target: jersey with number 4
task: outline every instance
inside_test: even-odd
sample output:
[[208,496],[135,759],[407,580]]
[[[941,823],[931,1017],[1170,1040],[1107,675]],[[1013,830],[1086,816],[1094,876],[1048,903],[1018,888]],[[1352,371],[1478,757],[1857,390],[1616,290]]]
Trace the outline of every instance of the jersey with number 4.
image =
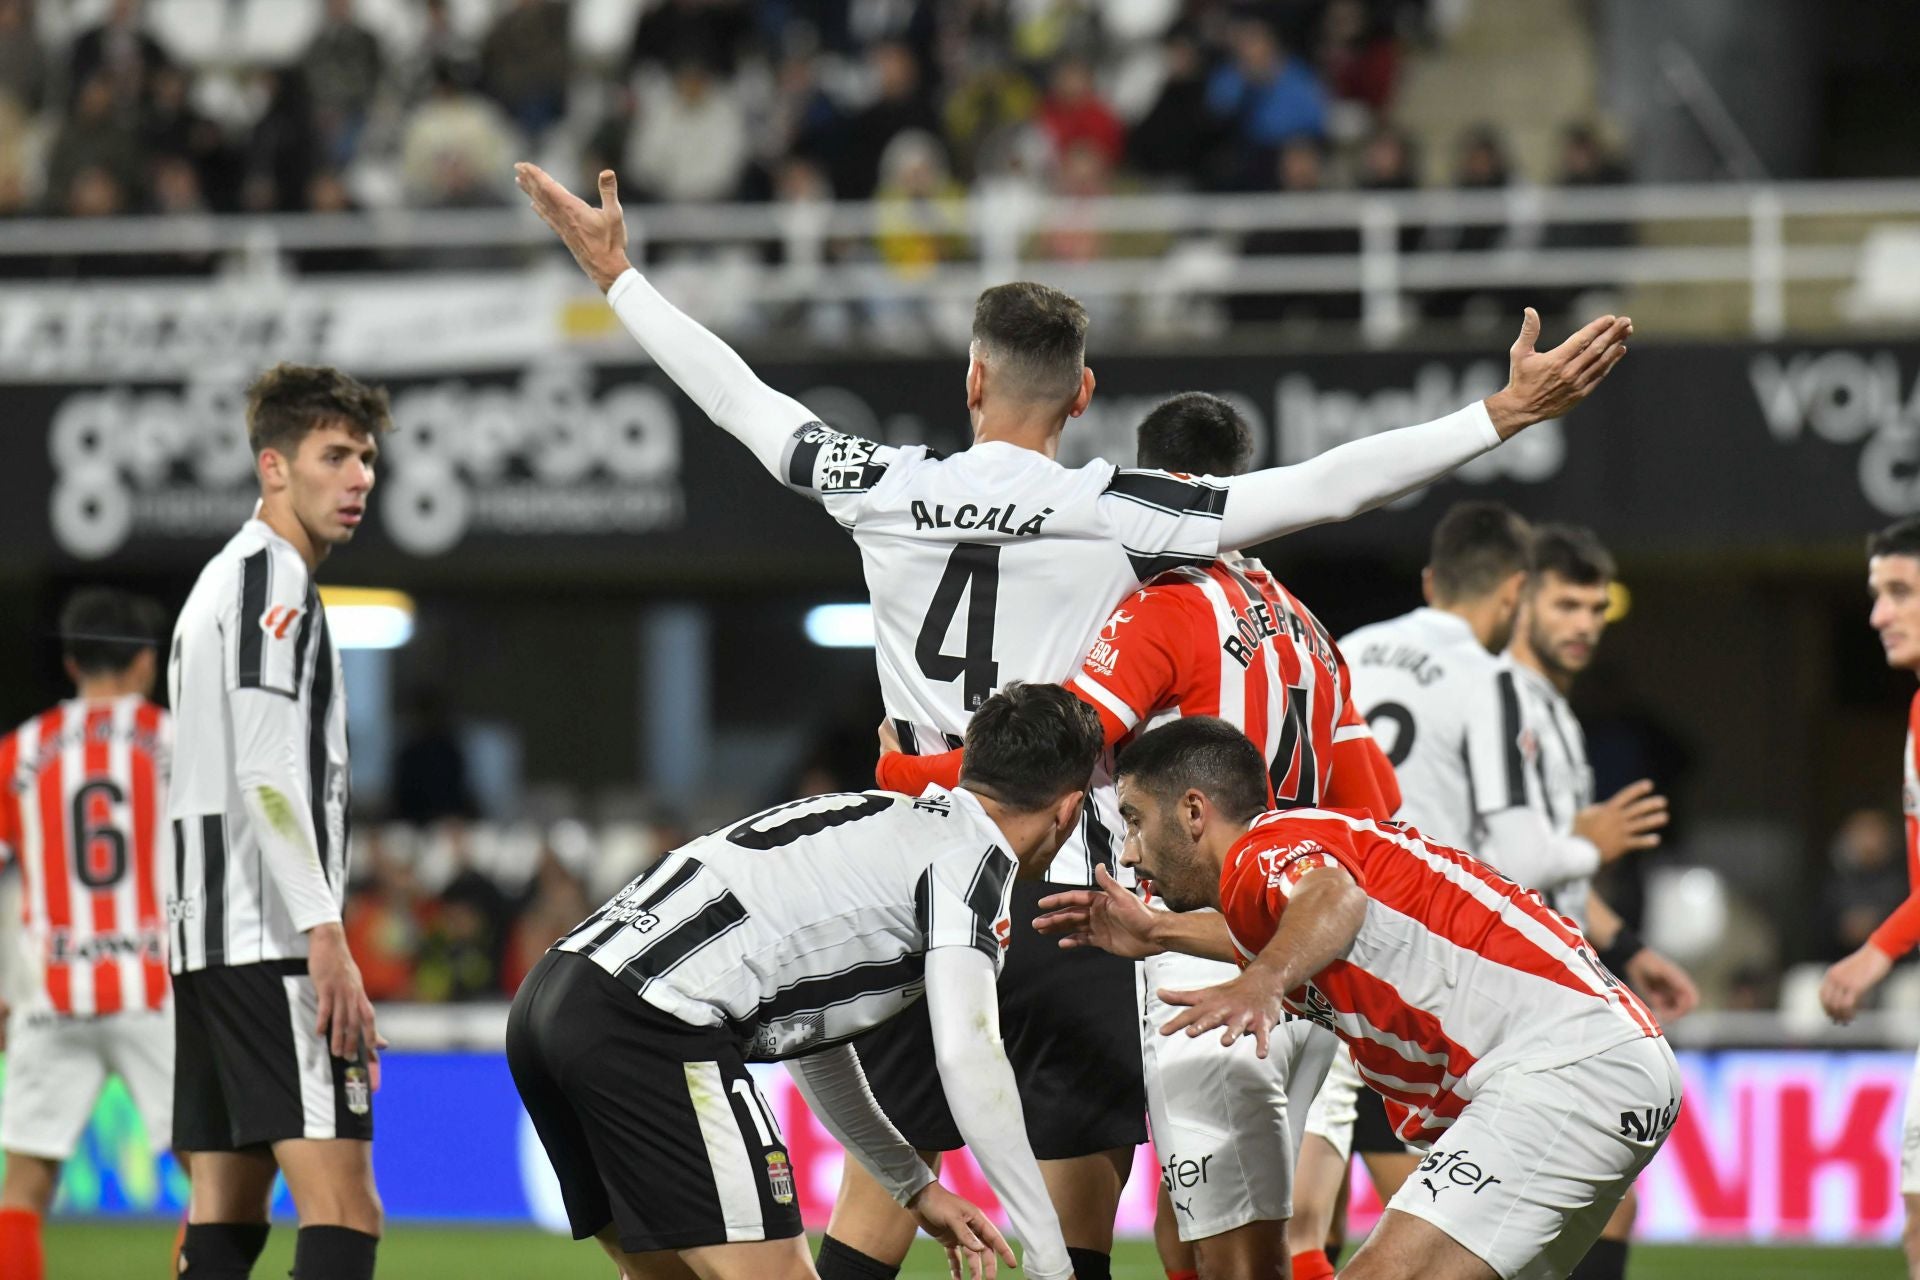
[[171,730],[167,713],[143,697],[132,695],[111,699],[65,701],[0,739],[0,866],[10,858],[22,870],[23,958],[37,979],[36,1003],[61,1015],[93,1016],[165,1007],[170,990],[165,957],[166,924],[157,855],[164,827]]
[[917,799],[889,793],[831,793],[782,805],[710,833],[664,856],[556,944],[556,949],[586,956],[656,1008],[687,1023],[728,1028],[751,1060],[772,1061],[807,1055],[850,1038],[893,1017],[923,995],[925,953],[944,946],[974,947],[1000,968],[1011,930],[1010,897],[1016,866],[998,831],[971,793],[930,787]]
[[[932,754],[958,747],[971,714],[997,689],[1013,680],[1064,683],[1074,675],[1116,601],[1167,568],[1209,565],[1216,556],[1227,491],[1221,482],[1154,471],[1124,470],[1099,459],[1073,470],[1038,452],[1003,442],[980,443],[949,459],[922,447],[886,447],[813,423],[796,430],[786,449],[784,477],[788,486],[816,498],[856,538],[870,594],[882,697],[907,752]],[[1081,829],[1054,860],[1049,880],[1088,885],[1095,863],[1114,864],[1118,819],[1086,805]]]

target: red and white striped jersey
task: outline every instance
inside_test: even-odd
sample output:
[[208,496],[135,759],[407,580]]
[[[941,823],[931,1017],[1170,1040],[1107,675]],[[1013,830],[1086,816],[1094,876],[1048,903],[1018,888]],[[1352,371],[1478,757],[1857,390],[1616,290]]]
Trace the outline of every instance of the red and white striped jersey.
[[[1110,742],[1184,716],[1216,716],[1242,729],[1268,759],[1275,798],[1281,805],[1337,804],[1341,807],[1373,807],[1344,796],[1336,802],[1328,798],[1337,749],[1343,744],[1367,746],[1372,734],[1353,706],[1346,663],[1327,631],[1307,609],[1256,561],[1220,559],[1205,567],[1179,567],[1163,573],[1112,611],[1070,685],[1100,713]],[[1341,786],[1372,780],[1373,769],[1356,756],[1355,767],[1341,770]]]
[[165,951],[166,922],[161,900],[157,858],[170,765],[171,723],[165,710],[141,697],[129,694],[112,700],[66,700],[0,739],[0,856],[17,860],[23,875],[24,950],[45,1006],[62,1015],[107,1015],[129,1009],[162,1009],[170,991]]
[[1264,814],[1228,852],[1222,869],[1221,908],[1244,966],[1272,939],[1294,886],[1313,869],[1336,864],[1348,871],[1370,899],[1360,932],[1347,955],[1286,996],[1288,1010],[1328,1025],[1348,1045],[1360,1076],[1382,1096],[1396,1131],[1404,1141],[1427,1146],[1446,1131],[1494,1071],[1543,1069],[1583,1060],[1619,1044],[1662,1033],[1644,1004],[1600,964],[1576,925],[1527,890],[1459,850],[1427,840],[1411,827],[1318,809]]

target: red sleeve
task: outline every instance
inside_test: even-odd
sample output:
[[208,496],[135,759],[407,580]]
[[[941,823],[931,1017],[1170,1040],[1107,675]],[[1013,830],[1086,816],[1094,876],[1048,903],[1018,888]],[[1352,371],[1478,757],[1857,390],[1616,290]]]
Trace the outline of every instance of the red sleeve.
[[1393,818],[1403,798],[1391,763],[1378,745],[1354,701],[1350,673],[1337,644],[1333,646],[1342,705],[1341,714],[1334,728],[1334,745],[1325,807],[1359,811],[1384,820]]
[[1324,818],[1281,818],[1264,823],[1239,847],[1222,878],[1221,906],[1243,967],[1272,939],[1295,885],[1310,872],[1330,866],[1342,867],[1364,888],[1364,872],[1351,834],[1344,823]]
[[876,780],[881,789],[917,796],[931,783],[950,788],[958,786],[963,752],[961,748],[933,755],[919,756],[903,752],[888,752],[880,757],[876,766]]
[[0,868],[4,866],[16,856],[20,833],[17,798],[12,787],[12,781],[17,768],[18,740],[14,733],[0,740]]
[[1156,709],[1169,704],[1183,666],[1182,653],[1193,631],[1190,609],[1193,590],[1178,583],[1146,588],[1127,598],[1107,619],[1070,687],[1092,705],[1100,715],[1108,744],[1116,743]]
[[[1920,797],[1902,795],[1907,811],[1905,819],[1910,886],[1910,895],[1870,937],[1871,943],[1890,957],[1897,959],[1920,945],[1920,815],[1913,810]],[[1920,743],[1920,693],[1916,693],[1909,710],[1909,731],[1904,745],[1908,758],[1903,763],[1903,791],[1908,777],[1920,772],[1920,758],[1915,757],[1916,743]]]

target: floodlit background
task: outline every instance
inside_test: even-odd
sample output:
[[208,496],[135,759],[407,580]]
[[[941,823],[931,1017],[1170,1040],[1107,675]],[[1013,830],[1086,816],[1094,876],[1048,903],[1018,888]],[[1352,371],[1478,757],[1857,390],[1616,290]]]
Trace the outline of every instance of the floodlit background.
[[[1597,529],[1622,559],[1619,618],[1573,700],[1587,725],[1600,794],[1650,775],[1676,806],[1667,846],[1613,871],[1605,892],[1702,982],[1706,1009],[1672,1029],[1691,1075],[1688,1108],[1646,1186],[1642,1236],[1667,1241],[1892,1241],[1900,1116],[1920,1009],[1920,966],[1900,969],[1856,1029],[1826,1028],[1812,996],[1823,964],[1851,950],[1906,891],[1898,755],[1911,680],[1886,670],[1866,621],[1862,535],[1920,507],[1919,10],[1870,0],[456,0],[0,0],[0,719],[14,724],[63,694],[53,618],[75,585],[114,582],[178,605],[200,567],[252,504],[239,393],[272,360],[331,362],[392,389],[397,419],[366,531],[323,570],[352,701],[356,885],[347,928],[396,1050],[381,1101],[381,1185],[399,1239],[415,1219],[550,1220],[552,1195],[497,1053],[505,1000],[544,946],[665,847],[754,806],[870,782],[877,695],[858,555],[825,514],[779,487],[651,368],[511,189],[511,162],[531,157],[577,188],[616,168],[639,262],[671,296],[834,426],[891,442],[965,447],[961,378],[972,297],[987,283],[1036,277],[1086,301],[1099,391],[1062,457],[1131,460],[1131,428],[1159,397],[1191,388],[1231,395],[1256,427],[1263,464],[1296,462],[1354,437],[1436,416],[1499,387],[1522,305],[1546,314],[1549,340],[1607,310],[1636,318],[1632,355],[1591,404],[1390,509],[1260,551],[1337,634],[1416,605],[1427,531],[1449,501],[1476,494]],[[65,1214],[173,1216],[185,1183],[113,1093],[62,1189]],[[811,1220],[824,1221],[838,1155],[782,1085],[773,1084]],[[1889,1251],[1778,1256],[1784,1274],[1893,1274]],[[1124,1226],[1147,1229],[1152,1169],[1144,1153]]]

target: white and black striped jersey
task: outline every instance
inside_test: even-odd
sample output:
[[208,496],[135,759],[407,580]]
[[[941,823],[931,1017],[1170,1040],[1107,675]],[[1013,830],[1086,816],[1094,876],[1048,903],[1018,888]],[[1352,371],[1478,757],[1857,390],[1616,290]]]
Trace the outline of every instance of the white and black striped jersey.
[[948,946],[973,947],[1001,966],[1010,931],[1010,892],[1017,865],[973,795],[930,786],[918,799],[885,792],[827,794],[782,805],[706,835],[664,856],[555,945],[585,955],[652,1005],[685,1023],[728,1028],[751,1060],[772,1061],[802,1056],[844,1041],[894,1016],[923,995],[926,952]]
[[[306,957],[305,929],[339,917],[347,880],[349,783],[346,703],[340,664],[308,566],[293,546],[257,518],[246,523],[202,571],[177,621],[170,657],[169,680],[175,724],[174,766],[167,807],[173,846],[166,866],[171,965],[175,972]],[[257,833],[256,814],[273,829]]]
[[[1518,739],[1525,803],[1541,812],[1556,836],[1571,836],[1578,813],[1594,802],[1594,779],[1587,753],[1584,732],[1567,699],[1548,678],[1510,655],[1502,659],[1502,670],[1510,675],[1516,695],[1521,728]],[[1556,909],[1584,925],[1591,877],[1579,877],[1551,887],[1545,895]]]
[[[792,488],[815,498],[855,536],[871,597],[882,698],[908,753],[940,753],[959,746],[970,715],[999,687],[1015,680],[1062,683],[1073,677],[1115,603],[1159,572],[1182,564],[1205,568],[1217,554],[1227,489],[1220,481],[1117,467],[1098,459],[1073,470],[1038,452],[1003,442],[980,443],[949,459],[920,446],[895,448],[841,433],[816,422],[797,429],[785,448],[784,480]],[[1057,855],[1047,878],[1062,883],[1091,884],[1094,863],[1114,864],[1120,827],[1117,812],[1088,804],[1079,833]]]
[[1430,839],[1456,847],[1480,850],[1479,819],[1486,814],[1527,803],[1520,748],[1520,711],[1512,672],[1479,642],[1466,620],[1448,612],[1425,607],[1357,630],[1338,642],[1347,660],[1355,703],[1395,769],[1403,801],[1394,817],[1413,826]]

